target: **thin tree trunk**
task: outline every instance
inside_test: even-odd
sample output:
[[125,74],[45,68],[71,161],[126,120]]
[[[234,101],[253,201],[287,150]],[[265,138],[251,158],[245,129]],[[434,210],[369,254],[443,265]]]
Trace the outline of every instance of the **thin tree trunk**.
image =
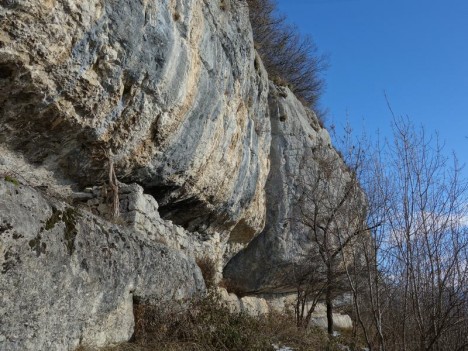
[[327,323],[327,328],[328,334],[333,335],[333,308],[332,295],[331,288],[327,286],[326,297],[326,303]]

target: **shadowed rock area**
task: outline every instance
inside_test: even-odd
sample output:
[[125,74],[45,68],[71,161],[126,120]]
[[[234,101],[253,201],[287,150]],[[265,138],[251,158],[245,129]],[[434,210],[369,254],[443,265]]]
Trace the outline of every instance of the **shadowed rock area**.
[[224,270],[224,277],[239,291],[250,293],[273,292],[294,292],[296,288],[290,269],[292,264],[300,261],[314,245],[310,228],[304,222],[304,210],[313,213],[314,205],[309,197],[303,195],[313,193],[314,183],[320,173],[330,172],[330,180],[327,189],[319,190],[326,196],[333,198],[343,193],[349,174],[344,162],[332,146],[328,132],[320,126],[315,114],[304,107],[300,101],[286,88],[278,88],[271,84],[269,101],[272,129],[272,139],[270,155],[271,166],[266,186],[267,219],[265,228],[249,245],[230,260]]

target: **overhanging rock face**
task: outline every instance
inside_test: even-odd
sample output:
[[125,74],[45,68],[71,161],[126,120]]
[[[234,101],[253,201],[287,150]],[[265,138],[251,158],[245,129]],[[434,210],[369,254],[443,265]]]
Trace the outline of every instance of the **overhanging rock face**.
[[217,1],[191,0],[178,1],[80,0],[16,0],[0,2],[0,141],[25,155],[31,162],[47,164],[50,168],[59,170],[83,185],[94,185],[107,177],[107,162],[112,158],[119,180],[138,182],[159,202],[161,215],[188,229],[207,232],[228,231],[241,221],[251,233],[249,239],[263,228],[265,211],[264,200],[264,186],[268,172],[268,156],[270,141],[270,127],[267,108],[268,78],[259,59],[255,64],[252,34],[245,3],[229,0],[229,7]]
[[80,344],[101,346],[129,340],[133,332],[133,300],[157,303],[187,299],[204,291],[205,287],[200,270],[193,259],[153,241],[98,218],[83,210],[77,209],[65,203],[46,198],[40,192],[28,187],[0,180],[0,350],[73,350]]

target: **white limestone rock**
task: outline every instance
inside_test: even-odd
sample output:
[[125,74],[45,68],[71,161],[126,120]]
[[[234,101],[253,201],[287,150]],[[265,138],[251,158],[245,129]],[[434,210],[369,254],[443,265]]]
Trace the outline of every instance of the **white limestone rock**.
[[256,59],[247,7],[243,2],[231,1],[228,10],[217,1],[195,0],[174,1],[82,0],[15,0],[0,2],[0,143],[22,153],[30,162],[47,165],[49,169],[63,174],[81,185],[94,185],[107,179],[109,158],[113,160],[118,178],[126,182],[138,182],[157,200],[162,217],[195,232],[227,232],[236,227],[234,239],[247,242],[264,227],[265,201],[264,187],[269,168],[270,126],[267,103],[268,91],[268,78],[260,60]]
[[240,299],[241,309],[244,312],[252,316],[259,316],[268,314],[270,311],[265,299],[256,297],[254,296],[245,296]]
[[133,332],[133,299],[152,303],[187,299],[204,291],[205,287],[200,270],[193,259],[160,244],[131,230],[105,221],[82,209],[77,209],[63,202],[46,197],[39,191],[27,186],[14,184],[1,179],[0,184],[0,333],[0,350],[47,350],[56,351],[73,350],[80,344],[101,346],[128,340]]

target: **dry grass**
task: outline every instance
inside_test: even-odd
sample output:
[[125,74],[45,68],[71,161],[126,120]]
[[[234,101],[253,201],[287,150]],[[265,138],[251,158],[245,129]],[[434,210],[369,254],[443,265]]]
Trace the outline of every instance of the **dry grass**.
[[228,293],[232,293],[236,295],[240,298],[246,296],[244,290],[229,279],[223,278],[217,285],[221,288],[225,288]]
[[[328,341],[328,337],[324,331],[317,329],[297,329],[293,317],[274,314],[262,317],[252,317],[245,314],[232,314],[223,305],[216,294],[212,293],[206,297],[198,299],[184,306],[180,305],[167,305],[153,306],[142,304],[135,305],[135,316],[136,322],[134,338],[132,342],[102,349],[99,351],[216,351],[220,350],[245,351],[266,351],[275,350],[273,345],[289,346],[296,351],[317,350],[325,350],[334,351],[339,349],[335,344]],[[81,348],[76,351],[95,351],[90,349]]]
[[200,257],[196,258],[196,263],[199,267],[202,273],[207,288],[211,288],[214,287],[216,279],[216,263],[213,259],[208,256],[202,256],[204,257]]

